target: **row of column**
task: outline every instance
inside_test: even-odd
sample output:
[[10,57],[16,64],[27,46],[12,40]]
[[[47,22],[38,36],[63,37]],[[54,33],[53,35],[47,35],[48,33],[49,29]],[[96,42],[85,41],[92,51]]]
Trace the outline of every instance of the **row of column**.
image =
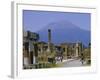
[[[78,57],[77,58],[81,55],[82,51],[82,44],[80,43],[76,43],[75,47],[74,48],[74,52],[73,50],[74,57]],[[68,53],[68,48],[71,48],[66,45],[64,46],[65,50],[66,58],[67,60],[67,55],[69,52]],[[71,54],[70,53],[70,55],[71,55]]]

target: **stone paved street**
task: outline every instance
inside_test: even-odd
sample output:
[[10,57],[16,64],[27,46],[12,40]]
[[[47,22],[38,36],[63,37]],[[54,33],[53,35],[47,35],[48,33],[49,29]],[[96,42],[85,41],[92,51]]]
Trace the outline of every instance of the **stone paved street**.
[[85,64],[82,64],[80,60],[78,58],[77,60],[75,59],[76,60],[65,61],[61,63],[61,67],[76,67],[85,66]]

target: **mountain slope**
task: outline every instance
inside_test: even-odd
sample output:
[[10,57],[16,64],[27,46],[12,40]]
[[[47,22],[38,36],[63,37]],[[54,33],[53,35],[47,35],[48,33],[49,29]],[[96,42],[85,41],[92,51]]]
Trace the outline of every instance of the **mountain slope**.
[[44,28],[43,28],[36,33],[39,33],[40,37],[40,41],[46,41],[47,43],[48,39],[48,29],[51,29],[51,36],[52,34],[51,40],[52,38],[52,43],[56,43],[57,45],[57,43],[68,42],[73,42],[82,41],[85,45],[89,45],[88,44],[90,41],[90,31],[85,30],[81,29],[75,25],[67,21],[62,21],[64,22],[57,22],[49,24]]

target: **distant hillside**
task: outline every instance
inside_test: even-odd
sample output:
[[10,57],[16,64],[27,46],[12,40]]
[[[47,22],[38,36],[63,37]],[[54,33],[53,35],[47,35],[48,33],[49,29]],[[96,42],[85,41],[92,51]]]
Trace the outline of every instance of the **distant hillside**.
[[48,40],[48,29],[51,29],[52,41],[52,43],[56,43],[56,44],[64,42],[73,42],[82,41],[85,45],[89,45],[88,44],[90,41],[90,31],[84,30],[73,24],[67,21],[63,21],[61,22],[57,22],[49,24],[37,32],[37,34],[38,32],[40,36],[40,40],[43,41],[47,42]]

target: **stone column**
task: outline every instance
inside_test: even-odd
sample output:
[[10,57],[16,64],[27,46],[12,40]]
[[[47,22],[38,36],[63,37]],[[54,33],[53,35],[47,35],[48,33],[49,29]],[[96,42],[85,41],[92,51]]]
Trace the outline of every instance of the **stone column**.
[[68,50],[68,46],[66,44],[65,48],[66,58],[67,59]]
[[79,45],[80,44],[76,43],[76,52],[75,57],[78,57],[79,51]]
[[48,52],[51,52],[51,29],[48,29]]
[[27,50],[24,49],[23,52],[23,64],[24,66],[28,66],[29,64],[29,60]]
[[43,44],[42,43],[40,44],[41,54],[43,54]]
[[36,58],[37,57],[33,56],[33,64],[37,63],[36,62]]

